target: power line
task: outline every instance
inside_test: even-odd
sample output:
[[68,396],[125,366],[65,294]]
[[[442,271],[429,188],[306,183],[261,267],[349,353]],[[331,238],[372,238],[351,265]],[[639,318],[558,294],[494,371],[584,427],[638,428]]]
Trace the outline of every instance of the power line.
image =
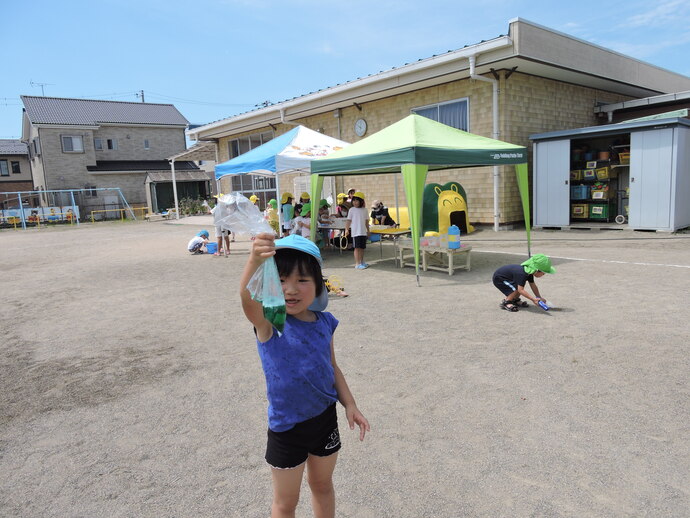
[[153,96],[159,98],[168,100],[177,101],[183,103],[203,105],[216,106],[238,107],[249,106],[255,106],[251,103],[221,103],[204,101],[194,100],[170,96],[154,92],[148,91],[149,96]]

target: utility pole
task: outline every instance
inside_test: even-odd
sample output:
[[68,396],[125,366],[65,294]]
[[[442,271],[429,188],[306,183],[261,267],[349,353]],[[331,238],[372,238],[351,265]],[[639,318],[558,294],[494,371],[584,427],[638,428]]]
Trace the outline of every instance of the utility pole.
[[141,102],[144,103],[145,103],[144,91],[143,88],[140,92]]

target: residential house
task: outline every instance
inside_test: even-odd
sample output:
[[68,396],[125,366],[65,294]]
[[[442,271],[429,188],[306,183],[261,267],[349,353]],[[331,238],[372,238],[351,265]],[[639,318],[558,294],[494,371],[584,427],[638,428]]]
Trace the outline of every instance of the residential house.
[[[26,144],[20,140],[10,139],[0,139],[0,193],[27,191],[31,191],[33,187],[31,172],[28,156],[28,150]],[[0,209],[7,204],[9,198],[15,198],[10,195],[5,195],[0,198]]]
[[[522,19],[510,20],[508,34],[334,86],[202,126],[187,132],[191,139],[215,143],[221,163],[301,124],[346,141],[355,142],[413,113],[418,113],[469,132],[529,147],[530,134],[596,124],[595,107],[650,96],[690,89],[690,78],[680,75]],[[455,169],[430,172],[426,182],[459,181],[467,192],[470,219],[476,223],[493,223],[495,229],[523,221],[521,204],[513,167],[485,168]],[[337,177],[335,189],[342,193],[352,186],[366,193],[369,199],[377,198],[392,206],[395,195],[394,175],[369,175],[355,178]],[[230,187],[248,193],[254,186],[249,183],[266,180],[257,176],[248,181],[235,177],[219,187],[225,193]],[[304,179],[286,177],[280,185],[293,185],[296,191],[307,185]],[[397,182],[400,199],[404,200],[401,182]]]
[[[168,157],[186,150],[185,129],[189,123],[173,105],[61,98],[21,96],[24,104],[22,138],[28,145],[34,188],[40,191],[74,189],[82,189],[76,200],[83,215],[90,210],[121,207],[117,191],[98,191],[102,188],[119,188],[130,205],[156,211],[174,206],[171,170]],[[206,197],[210,192],[209,178],[192,162],[183,161],[174,164],[181,173],[177,186],[179,196]]]

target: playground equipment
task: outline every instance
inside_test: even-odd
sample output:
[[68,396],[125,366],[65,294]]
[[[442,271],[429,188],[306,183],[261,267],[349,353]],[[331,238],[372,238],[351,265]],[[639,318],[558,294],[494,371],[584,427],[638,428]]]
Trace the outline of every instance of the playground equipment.
[[[132,219],[136,220],[135,210],[130,206],[119,188],[93,188],[89,189],[77,189],[9,192],[0,192],[0,227],[7,227],[12,226],[16,229],[21,223],[21,228],[25,229],[29,226],[35,226],[39,227],[43,224],[54,224],[63,223],[80,225],[82,209],[98,206],[105,207],[101,212],[121,211],[121,218],[124,219],[124,211],[128,212]],[[125,208],[105,209],[106,205],[96,203],[99,191],[117,195],[119,200],[118,204]],[[93,212],[100,212],[92,210],[91,219],[94,220]]]

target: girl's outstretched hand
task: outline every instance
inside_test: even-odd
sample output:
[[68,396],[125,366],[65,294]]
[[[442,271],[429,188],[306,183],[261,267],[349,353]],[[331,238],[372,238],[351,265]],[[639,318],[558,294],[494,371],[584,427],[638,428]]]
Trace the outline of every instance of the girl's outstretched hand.
[[269,257],[275,255],[275,235],[272,233],[261,233],[257,235],[252,243],[251,255],[253,259],[261,262]]
[[353,406],[346,407],[346,415],[350,429],[353,430],[356,423],[359,427],[360,432],[359,437],[360,441],[363,441],[365,436],[366,432],[370,431],[370,426],[368,421],[359,410],[356,406],[352,405]]

